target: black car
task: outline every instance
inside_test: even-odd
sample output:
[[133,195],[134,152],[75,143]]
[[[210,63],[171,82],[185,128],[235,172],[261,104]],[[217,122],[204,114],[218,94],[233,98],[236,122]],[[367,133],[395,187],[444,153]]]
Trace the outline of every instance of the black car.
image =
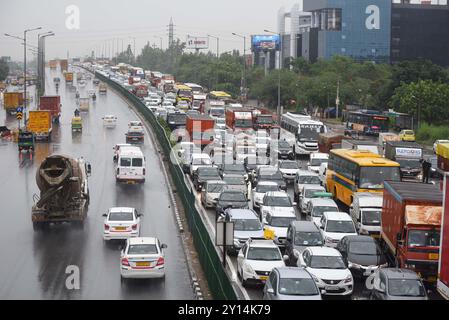
[[229,208],[235,209],[240,208],[247,209],[249,208],[248,203],[246,196],[243,192],[239,191],[228,190],[224,190],[219,196],[216,208],[216,218],[220,217],[220,215],[224,214],[224,211]]
[[201,190],[205,182],[209,180],[221,180],[218,170],[216,167],[199,167],[196,171],[196,172],[193,176],[193,183],[197,191]]
[[294,156],[292,148],[288,142],[284,140],[278,142],[278,158],[281,159],[288,159],[293,160],[294,158]]
[[441,174],[438,169],[437,161],[437,157],[435,156],[429,156],[429,157],[425,159],[431,163],[431,167],[429,176],[432,178],[437,178],[437,179],[441,178]]
[[223,164],[220,168],[220,173],[223,178],[226,175],[231,175],[235,176],[236,175],[243,176],[247,182],[248,178],[248,175],[244,164],[240,163],[236,163],[234,164]]
[[375,240],[371,236],[355,235],[343,237],[337,245],[337,249],[341,254],[354,276],[368,276],[380,267],[387,267],[388,265],[385,257],[382,253]]
[[256,173],[256,176],[254,180],[254,185],[256,186],[258,182],[263,181],[269,181],[276,182],[282,190],[286,191],[287,189],[287,185],[280,170],[278,168],[274,167],[259,167]]

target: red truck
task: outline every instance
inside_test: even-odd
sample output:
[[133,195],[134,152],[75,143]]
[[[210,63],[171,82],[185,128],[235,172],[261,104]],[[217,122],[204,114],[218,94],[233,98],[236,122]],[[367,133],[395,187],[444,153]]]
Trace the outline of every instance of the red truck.
[[231,109],[226,109],[226,126],[233,130],[237,130],[235,129],[246,131],[253,130],[253,118],[251,109],[241,108],[235,108]]
[[44,111],[50,111],[52,116],[52,121],[56,123],[59,123],[59,119],[61,114],[61,101],[60,96],[41,96],[40,99],[39,106],[39,110]]
[[135,84],[133,90],[134,95],[135,95],[140,98],[143,98],[148,96],[148,85],[144,84]]
[[274,114],[269,110],[265,108],[255,108],[252,113],[253,113],[253,126],[254,130],[270,130],[276,123]]
[[440,251],[438,272],[437,289],[440,294],[446,299],[449,300],[449,174],[444,174],[443,191],[444,196],[443,205],[443,211],[441,225],[442,226],[440,243],[445,245],[441,245]]
[[394,258],[399,268],[408,268],[416,272],[427,282],[432,284],[436,283],[439,255],[439,248],[442,208],[443,194],[436,185],[410,182],[385,181],[384,185],[381,224],[381,245],[389,257]]
[[186,123],[186,129],[192,142],[197,145],[200,145],[202,149],[207,145],[213,142],[214,136],[214,131],[213,131],[215,124],[215,120],[209,116],[205,115],[192,114],[187,116]]

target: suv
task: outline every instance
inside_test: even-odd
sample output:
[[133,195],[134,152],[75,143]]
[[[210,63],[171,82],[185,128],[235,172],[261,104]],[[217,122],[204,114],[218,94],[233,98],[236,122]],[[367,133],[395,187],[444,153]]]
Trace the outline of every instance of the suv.
[[315,198],[310,200],[307,209],[307,219],[313,222],[319,227],[321,218],[324,212],[331,212],[329,211],[335,212],[339,211],[338,205],[336,203],[333,199],[327,198]]
[[310,160],[307,165],[307,169],[313,172],[318,173],[319,173],[319,171],[321,164],[326,163],[329,161],[329,154],[325,153],[314,153],[310,154]]
[[280,190],[278,184],[275,182],[265,181],[261,181],[263,182],[258,183],[256,187],[252,190],[252,195],[253,207],[254,209],[258,209],[262,205],[263,199],[266,193],[272,191],[278,191]]
[[218,180],[209,180],[205,182],[201,192],[201,202],[206,209],[208,208],[215,207],[216,205],[221,192],[226,188],[226,184],[224,181]]
[[324,187],[315,185],[307,185],[303,187],[303,191],[299,198],[298,207],[302,213],[307,214],[308,205],[310,200],[314,198],[324,197],[327,196],[331,196],[331,194],[327,194]]
[[197,191],[201,191],[203,186],[206,181],[211,180],[221,180],[221,178],[216,167],[199,167],[193,176],[193,183]]
[[300,169],[300,168],[297,162],[293,160],[280,160],[278,166],[278,167],[282,174],[285,180],[293,182],[295,178],[297,173]]
[[256,176],[254,180],[254,185],[257,185],[258,182],[263,181],[272,181],[278,183],[279,187],[283,190],[287,190],[287,186],[285,181],[280,170],[278,168],[270,166],[266,166],[264,167],[259,167],[256,173]]
[[264,284],[268,278],[273,268],[280,267],[284,267],[285,263],[279,249],[272,240],[254,240],[250,238],[243,246],[239,252],[237,258],[237,273],[241,280],[244,287],[246,287],[249,282],[260,284],[260,283]]
[[314,223],[310,221],[293,221],[288,228],[287,232],[286,243],[286,249],[285,253],[289,258],[289,265],[295,266],[297,262],[298,257],[307,247],[314,246],[323,246],[324,242],[323,238],[318,227]]
[[370,299],[381,300],[428,300],[426,290],[419,275],[413,271],[408,269],[390,268],[381,268],[376,271],[373,282],[373,288],[370,295]]
[[190,171],[190,175],[193,177],[198,169],[198,168],[203,167],[213,167],[213,165],[209,155],[200,153],[198,154],[192,154],[190,160],[190,165],[189,169]]
[[353,235],[357,235],[356,229],[354,224],[351,218],[347,213],[341,212],[324,212],[320,222],[320,226],[321,232],[325,241],[325,245],[329,247],[336,247],[340,240],[345,236]]
[[286,192],[282,191],[271,191],[266,193],[265,192],[260,209],[261,217],[264,218],[269,213],[280,213],[295,214],[294,203],[292,203],[290,197]]
[[286,242],[287,230],[291,222],[298,220],[296,216],[293,212],[278,212],[274,211],[272,212],[268,212],[263,220],[265,227],[265,231],[268,235],[271,233],[274,241],[280,248],[284,248]]
[[299,197],[302,193],[305,185],[310,185],[319,186],[321,185],[321,181],[318,175],[317,174],[310,171],[304,170],[299,170],[296,175],[294,181],[294,201],[297,202],[299,201]]
[[223,214],[226,209],[231,208],[241,208],[245,209],[249,208],[248,203],[246,196],[243,192],[237,191],[227,190],[225,189],[220,195],[217,202],[216,209],[216,217],[217,219]]

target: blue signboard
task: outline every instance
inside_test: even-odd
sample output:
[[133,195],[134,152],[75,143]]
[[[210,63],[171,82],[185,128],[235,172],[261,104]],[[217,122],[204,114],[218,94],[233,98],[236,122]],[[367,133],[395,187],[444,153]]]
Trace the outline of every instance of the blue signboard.
[[252,51],[266,51],[279,50],[280,48],[280,39],[279,35],[254,35],[251,37]]
[[22,112],[23,110],[23,108],[21,107],[17,107],[16,112]]

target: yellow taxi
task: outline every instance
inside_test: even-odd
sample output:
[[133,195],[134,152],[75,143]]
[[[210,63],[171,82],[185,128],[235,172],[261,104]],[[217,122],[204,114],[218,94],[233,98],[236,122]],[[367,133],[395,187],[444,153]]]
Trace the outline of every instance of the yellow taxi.
[[399,134],[399,139],[400,137],[401,141],[410,141],[414,142],[415,140],[415,134],[413,130],[402,130]]

